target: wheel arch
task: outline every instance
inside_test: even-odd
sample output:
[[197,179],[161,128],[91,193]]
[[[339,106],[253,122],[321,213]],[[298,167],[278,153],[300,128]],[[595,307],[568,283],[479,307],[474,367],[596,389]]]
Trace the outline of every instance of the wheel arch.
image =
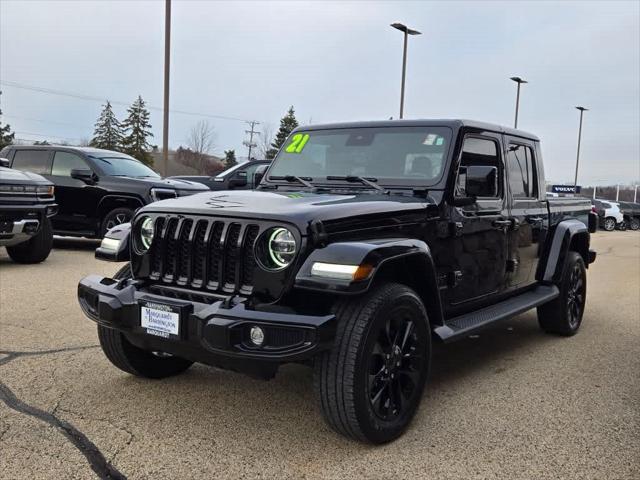
[[[306,259],[296,276],[294,288],[337,295],[360,295],[369,291],[373,285],[387,280],[403,284],[415,290],[421,299],[427,311],[431,325],[441,325],[443,321],[442,305],[438,287],[436,270],[429,247],[425,242],[413,239],[390,239],[385,241],[337,242],[316,250]],[[348,265],[371,266],[371,274],[362,281],[340,280],[315,276],[311,274],[312,265],[317,262]]]
[[117,208],[129,208],[134,211],[139,208],[145,205],[145,204],[141,198],[135,195],[121,194],[110,194],[104,196],[100,201],[97,207],[96,216],[101,221],[108,212]]
[[590,253],[590,236],[587,226],[580,221],[573,219],[561,221],[552,233],[548,241],[549,247],[547,252],[539,266],[538,274],[538,278],[546,282],[557,283],[562,275],[563,268],[568,252],[574,251],[580,254],[584,261],[587,268],[593,256]]

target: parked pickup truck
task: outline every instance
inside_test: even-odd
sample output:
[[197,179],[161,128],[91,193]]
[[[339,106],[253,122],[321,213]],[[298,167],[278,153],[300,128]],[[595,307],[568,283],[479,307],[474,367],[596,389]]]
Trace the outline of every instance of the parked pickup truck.
[[570,337],[581,326],[586,298],[586,270],[596,255],[588,246],[597,221],[588,199],[568,198],[547,199],[539,139],[525,132],[479,122],[456,120],[408,120],[305,126],[293,132],[254,191],[228,191],[162,201],[141,208],[130,223],[111,230],[95,253],[98,258],[126,263],[112,279],[93,274],[80,280],[78,299],[86,317],[98,323],[98,337],[105,355],[116,367],[131,374],[154,379],[179,374],[196,361],[270,379],[283,363],[296,362],[312,365],[318,404],[328,424],[341,434],[364,442],[381,443],[395,439],[406,429],[418,407],[431,364],[431,342],[462,339],[488,325],[535,308],[543,331]]
[[53,237],[51,225],[49,218],[56,214],[57,208],[54,197],[54,186],[44,178],[39,175],[7,168],[9,161],[4,158],[0,158],[0,247],[6,247],[9,257],[14,261],[20,263],[40,263],[47,258],[51,250],[53,242]]
[[258,182],[255,182],[255,174],[260,167],[265,167],[270,164],[270,160],[254,160],[256,159],[233,166],[214,176],[177,176],[167,177],[170,179],[183,180],[200,183],[215,191],[222,190],[247,189],[253,189]]

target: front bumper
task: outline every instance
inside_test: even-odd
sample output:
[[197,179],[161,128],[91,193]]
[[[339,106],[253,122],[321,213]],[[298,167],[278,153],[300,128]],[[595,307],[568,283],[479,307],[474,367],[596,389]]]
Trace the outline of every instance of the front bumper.
[[57,205],[53,203],[46,204],[26,205],[8,205],[4,204],[0,205],[0,246],[10,246],[18,244],[28,240],[32,237],[37,234],[45,218],[53,216],[57,213]]
[[[136,280],[116,280],[91,274],[82,279],[78,286],[78,297],[81,308],[87,317],[100,324],[123,332],[131,343],[147,350],[166,352],[195,361],[237,370],[246,370],[267,362],[273,364],[304,361],[314,356],[320,351],[330,348],[334,338],[336,320],[334,315],[319,316],[301,315],[291,312],[275,312],[251,310],[242,303],[233,304],[230,298],[209,304],[183,300],[146,292]],[[177,338],[165,338],[149,334],[141,325],[140,305],[145,302],[152,302],[171,306],[180,313],[180,328]],[[265,342],[258,348],[249,341],[249,331],[254,325],[262,328],[265,333]]]

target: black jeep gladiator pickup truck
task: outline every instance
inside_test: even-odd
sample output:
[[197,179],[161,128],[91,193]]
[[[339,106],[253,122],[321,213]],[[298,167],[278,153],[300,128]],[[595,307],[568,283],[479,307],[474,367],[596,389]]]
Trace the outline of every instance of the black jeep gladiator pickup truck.
[[391,441],[405,430],[418,407],[429,371],[432,340],[447,342],[465,337],[480,328],[535,308],[543,331],[570,336],[580,328],[586,300],[586,267],[596,259],[588,244],[597,222],[588,199],[547,199],[539,140],[529,133],[484,123],[456,120],[405,120],[308,126],[295,129],[254,191],[214,192],[158,202],[139,209],[131,223],[111,230],[95,253],[98,258],[127,262],[112,279],[91,274],[79,282],[78,299],[85,314],[98,324],[98,336],[104,353],[115,366],[131,374],[155,379],[179,373],[197,361],[270,379],[282,363],[298,362],[312,365],[319,407],[330,426],[350,438],[375,443]]
[[54,197],[54,186],[44,178],[39,175],[7,168],[9,161],[4,158],[0,158],[0,247],[5,246],[9,257],[14,261],[20,263],[38,263],[44,261],[48,256],[52,248],[53,236],[49,217],[55,215],[57,208]]

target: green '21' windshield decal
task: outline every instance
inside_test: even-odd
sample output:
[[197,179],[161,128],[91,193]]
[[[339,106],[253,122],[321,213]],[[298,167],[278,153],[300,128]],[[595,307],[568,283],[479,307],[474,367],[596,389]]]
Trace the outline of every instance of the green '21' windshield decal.
[[300,133],[293,135],[289,144],[285,150],[288,153],[301,153],[304,147],[309,139],[309,134],[303,134]]

